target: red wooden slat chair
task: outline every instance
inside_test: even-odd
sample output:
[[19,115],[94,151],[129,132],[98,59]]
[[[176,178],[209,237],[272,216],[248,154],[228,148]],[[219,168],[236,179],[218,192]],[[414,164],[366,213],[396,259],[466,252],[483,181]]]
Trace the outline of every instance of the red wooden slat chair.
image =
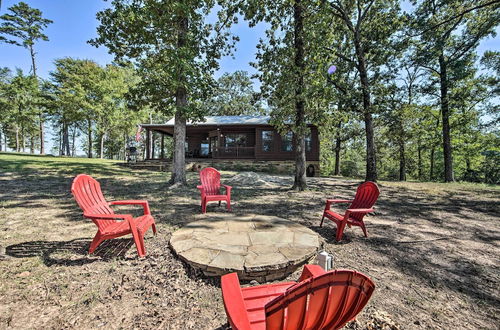
[[221,284],[224,304],[229,323],[233,329],[241,330],[274,329],[338,329],[355,318],[368,302],[375,288],[374,282],[365,275],[351,270],[337,270],[326,272],[318,265],[306,265],[298,282],[289,282],[241,288],[236,272],[221,277]]
[[[350,226],[358,226],[362,228],[365,237],[367,237],[367,233],[365,225],[363,221],[364,216],[368,213],[374,212],[373,206],[377,200],[380,194],[379,189],[376,183],[368,181],[360,185],[357,190],[354,200],[327,199],[326,204],[320,226],[321,228],[325,217],[335,222],[337,226],[336,240],[339,241],[342,239],[344,229],[346,225]],[[335,212],[331,210],[331,205],[338,203],[351,203],[350,205],[343,215]]]
[[[105,240],[123,236],[131,233],[133,237],[137,250],[138,255],[143,258],[146,254],[144,242],[144,235],[151,226],[154,234],[156,234],[155,220],[151,216],[148,202],[144,200],[130,200],[107,202],[103,196],[99,182],[85,174],[79,174],[73,181],[71,191],[81,209],[83,210],[84,217],[91,219],[97,226],[98,230],[89,248],[89,254],[93,253],[98,246]],[[134,218],[129,214],[115,214],[109,205],[132,205],[134,204],[143,205],[144,215]],[[124,221],[117,221],[119,219]]]
[[207,202],[219,201],[219,207],[222,201],[226,201],[227,210],[230,211],[231,209],[231,191],[232,187],[227,185],[221,185],[225,187],[226,193],[221,195],[220,173],[216,169],[208,167],[200,171],[200,177],[201,185],[196,186],[200,190],[201,196],[201,203],[202,213],[206,213]]

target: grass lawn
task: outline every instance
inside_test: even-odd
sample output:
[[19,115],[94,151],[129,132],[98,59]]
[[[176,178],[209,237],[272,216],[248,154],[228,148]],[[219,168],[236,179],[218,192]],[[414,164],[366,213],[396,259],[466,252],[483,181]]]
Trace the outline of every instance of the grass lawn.
[[[125,328],[224,329],[226,321],[218,279],[206,278],[186,267],[168,248],[170,233],[192,220],[200,212],[197,173],[188,172],[188,188],[168,190],[168,173],[130,170],[111,161],[33,156],[0,153],[0,243],[10,257],[0,259],[0,328]],[[325,241],[325,249],[335,255],[335,267],[361,271],[373,279],[377,286],[373,297],[351,328],[378,328],[383,323],[404,328],[497,328],[500,323],[500,264],[499,187],[473,184],[460,184],[380,182],[381,195],[374,215],[366,218],[369,238],[364,238],[360,228],[346,228],[345,241],[335,243],[335,227],[331,222],[319,228],[325,198],[351,198],[360,181],[335,178],[311,178],[309,191],[300,193],[288,191],[293,178],[284,176],[261,176],[262,180],[243,180],[240,173],[227,171],[222,174],[224,182],[233,185],[233,212],[277,215],[302,224],[317,232]],[[108,200],[127,199],[148,199],[159,230],[157,238],[148,233],[146,241],[147,258],[139,260],[130,237],[105,242],[91,257],[85,253],[97,228],[91,221],[83,218],[70,193],[71,180],[78,173],[87,173],[98,179]],[[138,212],[141,208],[119,207],[120,212]],[[209,213],[219,209],[214,205],[208,208]],[[297,279],[299,271],[288,278]]]

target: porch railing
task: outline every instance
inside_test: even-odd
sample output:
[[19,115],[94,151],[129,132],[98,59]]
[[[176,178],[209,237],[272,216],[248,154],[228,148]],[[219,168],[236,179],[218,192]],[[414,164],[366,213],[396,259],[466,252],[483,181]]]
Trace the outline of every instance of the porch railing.
[[213,152],[213,158],[254,158],[255,156],[255,148],[254,146],[252,147],[216,147],[214,151]]

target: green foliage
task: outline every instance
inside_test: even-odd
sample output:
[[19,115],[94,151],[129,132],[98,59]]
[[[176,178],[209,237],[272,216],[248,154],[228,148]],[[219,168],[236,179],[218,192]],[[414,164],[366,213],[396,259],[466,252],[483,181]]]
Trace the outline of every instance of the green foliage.
[[34,139],[39,134],[38,117],[38,111],[41,99],[37,79],[31,75],[25,75],[19,68],[15,75],[11,76],[9,70],[3,70],[3,80],[0,86],[0,94],[1,98],[0,105],[2,108],[2,117],[1,121],[7,138],[8,144],[11,148],[17,151],[25,151],[26,142],[29,141],[32,153],[36,145]]
[[257,94],[253,89],[253,83],[247,72],[239,70],[232,73],[224,73],[217,81],[216,88],[212,96],[200,104],[204,113],[212,115],[260,115],[264,113],[264,110]]
[[[223,10],[217,14],[221,20],[215,24],[206,24],[205,17],[213,8],[216,2],[195,0],[185,1],[168,1],[148,0],[136,1],[112,0],[112,7],[96,14],[100,24],[98,31],[99,37],[90,41],[94,45],[105,45],[119,62],[130,61],[137,66],[141,79],[134,89],[135,101],[139,104],[145,104],[169,116],[180,110],[186,119],[201,119],[204,115],[197,103],[205,100],[210,96],[215,83],[212,76],[219,67],[218,60],[222,56],[229,54],[233,46],[228,42],[232,36],[226,31],[232,21],[225,19],[227,15]],[[180,88],[189,95],[189,103],[180,107],[176,105],[176,96]]]
[[146,109],[132,110],[128,103],[127,94],[134,85],[138,83],[138,78],[133,69],[126,67],[120,67],[113,65],[108,65],[104,68],[89,60],[83,60],[68,58],[55,60],[56,70],[51,73],[52,85],[50,90],[51,102],[53,107],[52,114],[55,126],[59,128],[63,136],[69,133],[69,127],[76,127],[87,135],[87,143],[86,150],[90,157],[95,144],[102,157],[105,153],[109,158],[117,157],[124,158],[125,148],[139,123],[145,121],[148,113]]
[[42,17],[42,13],[39,9],[32,8],[24,2],[20,2],[7,9],[12,13],[3,14],[0,18],[2,22],[0,25],[0,41],[27,48],[33,47],[36,41],[42,39],[40,40],[48,41],[48,37],[42,32],[49,24],[54,23],[50,20]]

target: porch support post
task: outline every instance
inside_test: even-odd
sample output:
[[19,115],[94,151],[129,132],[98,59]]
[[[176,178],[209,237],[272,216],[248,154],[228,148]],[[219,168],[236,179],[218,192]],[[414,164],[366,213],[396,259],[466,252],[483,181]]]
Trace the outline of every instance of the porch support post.
[[150,149],[151,143],[151,136],[149,128],[146,128],[146,159],[150,159],[151,157],[151,147]]
[[163,156],[165,156],[164,147],[164,137],[165,137],[164,133],[161,133],[161,159],[162,159],[166,158]]
[[152,131],[152,155],[151,155],[153,160],[154,158],[155,160],[155,134],[156,136],[155,131]]

